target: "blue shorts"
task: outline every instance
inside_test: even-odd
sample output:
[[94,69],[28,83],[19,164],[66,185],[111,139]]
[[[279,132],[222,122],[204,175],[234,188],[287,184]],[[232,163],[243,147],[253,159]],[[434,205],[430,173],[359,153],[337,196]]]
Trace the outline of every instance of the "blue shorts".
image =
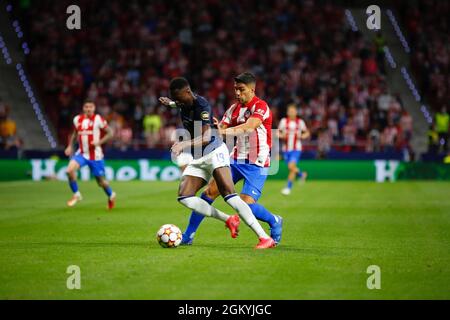
[[104,177],[105,175],[105,167],[104,160],[99,160],[97,161],[93,160],[89,160],[79,154],[78,154],[70,159],[75,161],[80,165],[80,169],[81,168],[87,165],[90,169],[94,177]]
[[268,168],[263,168],[253,164],[236,164],[232,163],[230,166],[232,176],[234,184],[238,183],[240,180],[244,179],[244,184],[241,193],[247,195],[251,197],[257,202],[261,196],[264,185],[268,175]]
[[284,160],[287,164],[292,163],[298,164],[298,163],[300,160],[301,155],[301,151],[287,151],[289,152],[284,152],[283,159],[284,157]]

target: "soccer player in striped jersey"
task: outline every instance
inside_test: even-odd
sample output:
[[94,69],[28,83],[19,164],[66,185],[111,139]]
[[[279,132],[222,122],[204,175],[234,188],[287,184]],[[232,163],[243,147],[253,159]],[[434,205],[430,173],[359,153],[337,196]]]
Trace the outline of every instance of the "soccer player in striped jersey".
[[[73,193],[72,198],[66,203],[70,207],[75,206],[77,202],[82,200],[82,196],[79,190],[76,179],[78,170],[85,166],[89,167],[98,184],[105,192],[108,198],[108,209],[113,209],[115,205],[116,193],[112,191],[105,177],[104,155],[101,147],[113,137],[113,130],[108,125],[106,121],[100,115],[95,113],[96,105],[92,102],[88,101],[83,104],[83,113],[75,117],[73,121],[74,131],[69,140],[69,144],[65,151],[66,156],[71,157],[68,167],[67,172],[70,188]],[[78,140],[79,150],[73,155],[75,140]]]
[[287,108],[287,117],[282,119],[279,124],[279,134],[280,138],[283,143],[283,157],[288,166],[289,172],[287,187],[282,190],[282,194],[286,195],[290,194],[293,186],[293,182],[298,178],[302,179],[304,182],[308,174],[306,172],[302,172],[298,167],[302,151],[302,140],[308,139],[310,137],[310,133],[304,121],[298,117],[297,105],[291,103]]

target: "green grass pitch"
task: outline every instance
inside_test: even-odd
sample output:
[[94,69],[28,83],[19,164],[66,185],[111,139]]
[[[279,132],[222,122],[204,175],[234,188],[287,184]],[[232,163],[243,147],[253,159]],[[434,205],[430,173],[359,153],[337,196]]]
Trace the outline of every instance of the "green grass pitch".
[[[156,243],[155,234],[161,225],[172,222],[184,230],[190,213],[176,202],[177,183],[140,182],[112,183],[118,194],[118,207],[110,213],[106,209],[106,197],[94,183],[79,183],[85,199],[74,209],[64,207],[69,195],[67,184],[57,182],[20,182],[0,184],[0,299],[433,299],[450,299],[450,184],[442,182],[416,182],[385,184],[362,182],[311,182],[296,186],[291,197],[281,197],[280,190],[285,184],[280,181],[269,181],[266,186],[260,203],[285,218],[284,237],[280,247],[259,252],[253,249],[257,240],[246,225],[242,225],[239,239],[231,239],[222,223],[210,219],[201,226],[193,246],[174,249],[163,249]],[[369,265],[378,265],[381,269],[381,290],[369,290],[366,285]],[[81,270],[81,290],[67,290],[68,265],[78,265]],[[216,206],[229,212],[228,208],[221,199]]]

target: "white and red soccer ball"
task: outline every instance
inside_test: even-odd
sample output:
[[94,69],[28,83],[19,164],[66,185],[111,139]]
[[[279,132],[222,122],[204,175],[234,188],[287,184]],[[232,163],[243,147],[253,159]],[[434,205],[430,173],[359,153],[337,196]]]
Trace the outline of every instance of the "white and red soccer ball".
[[164,248],[174,248],[178,247],[181,243],[182,239],[182,233],[180,229],[176,226],[172,224],[166,224],[161,227],[158,231],[156,237],[157,235],[157,240],[160,245]]

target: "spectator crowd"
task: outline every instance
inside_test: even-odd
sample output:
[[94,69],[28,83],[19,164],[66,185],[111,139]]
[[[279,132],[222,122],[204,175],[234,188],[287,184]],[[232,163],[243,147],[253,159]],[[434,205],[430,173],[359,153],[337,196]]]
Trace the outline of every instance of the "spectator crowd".
[[449,120],[448,110],[450,98],[450,38],[449,27],[450,5],[449,1],[427,0],[417,1],[417,6],[411,6],[406,2],[402,2],[398,7],[402,22],[406,28],[408,36],[408,42],[411,48],[412,54],[412,66],[419,84],[420,90],[426,98],[432,108],[435,115],[433,123],[428,133],[430,153],[448,152]]
[[328,2],[274,0],[270,1],[209,0],[205,1],[124,1],[114,0],[106,1],[79,0],[78,4],[82,11],[82,29],[76,31],[66,30],[66,17],[63,13],[70,2],[43,0],[36,3],[27,14],[31,48],[28,65],[45,96],[47,110],[58,130],[60,142],[64,144],[71,129],[71,118],[81,110],[82,101],[87,98],[96,101],[99,111],[109,122],[116,132],[115,146],[122,149],[146,147],[164,147],[169,144],[172,131],[179,124],[175,113],[158,105],[158,97],[167,95],[169,80],[176,76],[186,76],[190,81],[195,91],[207,97],[213,106],[215,116],[220,118],[227,107],[233,103],[233,76],[244,71],[252,71],[259,79],[257,94],[267,100],[273,110],[276,126],[289,103],[296,103],[303,118],[311,129],[312,139],[305,145],[323,152],[333,149],[348,151],[385,151],[408,150],[412,132],[412,118],[405,109],[398,94],[390,92],[384,73],[384,59],[380,57],[382,38],[370,43],[358,32],[352,31],[345,17],[344,8]]

